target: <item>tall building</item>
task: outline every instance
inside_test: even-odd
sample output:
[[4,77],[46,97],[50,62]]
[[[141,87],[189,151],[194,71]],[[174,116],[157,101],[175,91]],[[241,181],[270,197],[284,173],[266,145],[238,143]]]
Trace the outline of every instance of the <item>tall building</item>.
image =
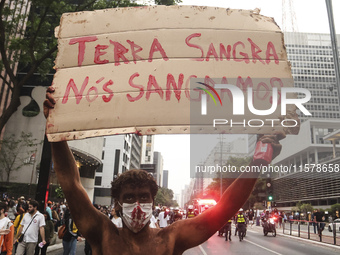
[[131,143],[131,148],[130,165],[130,169],[140,169],[141,150],[142,140],[142,136],[140,136],[133,134],[131,138],[132,138]]
[[154,156],[155,172],[156,170],[154,177],[158,185],[161,186],[163,185],[163,158],[161,153],[159,152],[154,152]]
[[325,209],[336,203],[340,203],[340,177],[339,173],[340,163],[340,151],[339,136],[340,122],[337,120],[321,120],[316,119],[304,121],[301,126],[299,135],[295,136],[289,136],[281,141],[282,149],[280,155],[273,161],[274,165],[285,169],[278,172],[278,177],[273,179],[274,194],[273,198],[277,205],[282,210],[290,210],[297,202],[310,203],[316,207]]
[[[340,117],[338,93],[333,58],[330,34],[300,33],[288,32],[284,34],[288,57],[291,63],[294,86],[308,89],[312,96],[310,101],[304,105],[311,112],[312,116],[306,116],[300,115],[300,119],[304,121],[301,125],[299,134],[296,136],[289,136],[281,142],[283,146],[282,153],[272,162],[277,166],[284,167],[289,170],[288,172],[280,171],[273,180],[274,196],[274,200],[279,208],[283,210],[290,210],[295,206],[297,202],[310,203],[315,207],[322,208],[329,208],[331,204],[340,203],[340,179],[335,171],[331,171],[331,166],[340,164],[339,150],[339,140],[335,139],[334,142],[327,138],[340,129]],[[318,166],[324,167],[320,173]],[[337,40],[340,41],[340,35],[337,35]]]
[[163,170],[163,176],[162,187],[164,188],[168,188],[168,182],[169,174],[169,170]]
[[108,136],[104,138],[103,143],[103,147],[101,159],[103,164],[103,168],[96,171],[95,182],[94,202],[98,204],[105,205],[111,205],[113,201],[111,199],[111,182],[120,174],[130,169],[135,169],[140,167],[139,157],[141,148],[141,139],[139,136],[131,134],[122,135]]
[[154,136],[152,135],[147,135],[142,137],[142,141],[141,160],[141,164],[153,164],[154,160],[153,161],[154,151]]
[[[292,73],[294,80],[294,86],[308,89],[311,93],[312,96],[310,101],[304,105],[309,110],[312,115],[312,118],[323,119],[327,118],[336,119],[340,118],[339,104],[332,50],[330,34],[299,33],[293,32],[286,32],[284,36],[288,59],[291,63]],[[310,117],[301,115],[300,114],[300,119],[304,121]],[[340,42],[340,35],[337,35],[337,41]]]

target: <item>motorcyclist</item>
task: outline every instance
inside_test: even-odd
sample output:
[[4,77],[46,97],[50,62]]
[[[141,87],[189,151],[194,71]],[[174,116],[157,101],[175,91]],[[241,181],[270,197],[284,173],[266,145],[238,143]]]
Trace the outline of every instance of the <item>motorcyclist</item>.
[[270,210],[268,209],[266,209],[265,212],[264,216],[263,214],[261,218],[262,221],[266,221],[271,217],[270,212]]
[[244,209],[240,208],[238,213],[236,219],[237,228],[239,233],[239,240],[242,241],[245,234],[246,228],[246,218],[244,214],[243,215],[243,210]]

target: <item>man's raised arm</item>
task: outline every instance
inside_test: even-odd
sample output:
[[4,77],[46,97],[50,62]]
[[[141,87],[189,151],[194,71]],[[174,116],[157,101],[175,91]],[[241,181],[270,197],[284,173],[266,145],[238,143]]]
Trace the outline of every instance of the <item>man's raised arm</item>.
[[[55,142],[51,143],[52,154],[52,158],[54,165],[54,169],[61,187],[64,193],[70,210],[74,220],[81,233],[85,236],[89,235],[100,238],[101,232],[96,230],[98,225],[98,221],[102,218],[103,215],[93,207],[91,202],[86,192],[81,183],[79,171],[72,153],[66,141],[59,142]],[[49,110],[54,108],[55,101],[52,95],[54,91],[53,87],[48,87],[46,95],[46,99],[44,102],[44,113],[46,118],[49,114]]]
[[[247,200],[253,190],[255,184],[260,173],[260,171],[257,172],[243,173],[233,182],[223,194],[220,200],[217,204],[195,218],[185,221],[180,221],[181,226],[176,229],[181,229],[176,234],[176,238],[179,250],[185,250],[198,245],[204,242],[220,229],[228,220],[232,218],[239,209]],[[273,135],[262,136],[258,139],[264,143],[270,143],[273,148],[273,159],[281,152],[281,145],[277,142],[286,136],[282,133],[278,133]],[[251,162],[249,166],[255,166],[255,162]],[[259,165],[255,167],[262,167]]]

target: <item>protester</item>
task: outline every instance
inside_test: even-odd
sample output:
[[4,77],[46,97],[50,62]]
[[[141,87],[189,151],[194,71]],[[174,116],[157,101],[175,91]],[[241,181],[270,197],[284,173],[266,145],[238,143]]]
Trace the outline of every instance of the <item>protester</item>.
[[51,220],[52,218],[53,220],[52,213],[52,208],[51,210],[52,203],[53,202],[49,201],[48,200],[46,208],[46,211],[49,215]]
[[113,223],[115,224],[117,228],[121,228],[123,227],[122,223],[122,219],[116,214],[115,208],[112,208],[111,212],[111,216],[110,218],[112,222]]
[[74,222],[71,215],[69,210],[67,209],[64,216],[65,218],[66,229],[65,236],[64,234],[62,245],[63,243],[63,255],[75,255],[76,253],[77,241],[80,241],[80,234],[77,227]]
[[324,215],[318,208],[317,210],[314,214],[314,221],[316,222],[317,226],[318,235],[321,236],[324,229],[325,224],[324,221]]
[[[21,225],[20,225],[26,212],[23,207],[20,207],[18,210],[18,214],[14,222],[14,235],[16,236],[18,232],[21,227]],[[17,249],[18,243],[16,240],[13,247],[13,254],[15,254]]]
[[5,213],[7,212],[7,204],[4,202],[0,202],[0,254],[12,255],[13,246],[14,228],[14,227],[11,221],[8,217],[5,217]]
[[[35,251],[35,255],[39,255],[40,250],[41,251],[40,255],[46,255],[47,247],[49,246],[50,242],[54,235],[54,226],[52,221],[47,211],[45,211],[43,215],[44,215],[46,225],[44,226],[45,234],[45,239],[46,243],[42,248],[37,245],[36,246]],[[42,239],[40,235],[39,234],[38,243],[42,243]]]
[[55,205],[53,205],[51,209],[52,211],[52,221],[54,225],[54,231],[57,232],[58,232],[58,228],[60,225],[60,220],[57,210],[57,206]]
[[167,207],[163,206],[160,213],[159,212],[158,219],[158,223],[160,228],[162,228],[167,227],[170,219],[169,220],[169,216],[166,212],[166,208]]
[[12,221],[14,221],[16,217],[17,212],[16,205],[14,200],[10,200],[8,204],[8,208],[9,208],[7,213],[7,217]]
[[150,223],[149,227],[152,228],[160,228],[157,221],[156,217],[152,214],[151,218],[150,219]]
[[19,242],[16,253],[16,255],[24,255],[26,252],[26,255],[33,255],[35,252],[35,248],[38,242],[38,234],[40,233],[42,240],[43,245],[47,244],[46,243],[45,238],[45,232],[44,228],[45,224],[45,219],[43,215],[38,210],[39,205],[37,201],[31,200],[28,207],[28,213],[25,214],[20,225],[23,226],[17,231],[16,240],[23,234],[23,241]]
[[[165,228],[149,228],[149,221],[151,217],[154,200],[158,187],[154,179],[148,172],[141,170],[130,170],[123,173],[112,183],[111,193],[115,202],[115,208],[122,216],[123,228],[119,229],[113,224],[111,224],[110,219],[94,208],[85,190],[81,185],[79,171],[72,153],[66,141],[51,143],[54,168],[59,182],[67,199],[70,210],[79,229],[91,245],[93,254],[181,254],[186,250],[196,246],[204,242],[208,239],[225,224],[225,219],[231,218],[240,207],[245,203],[253,189],[260,171],[251,173],[244,173],[229,186],[217,204],[196,217],[188,220],[180,220]],[[278,141],[285,137],[282,133],[275,135],[258,137],[262,142],[271,144],[273,148],[273,159],[279,154],[281,147]],[[47,91],[47,99],[44,103],[44,113],[47,118],[50,109],[54,107],[55,101],[51,93],[55,91],[51,86]],[[252,161],[252,165],[257,164]]]

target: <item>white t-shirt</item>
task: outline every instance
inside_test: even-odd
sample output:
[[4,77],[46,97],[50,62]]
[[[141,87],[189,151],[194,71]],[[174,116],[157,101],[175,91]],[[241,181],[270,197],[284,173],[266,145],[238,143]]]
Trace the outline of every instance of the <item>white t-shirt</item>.
[[164,219],[164,211],[163,211],[161,212],[160,212],[158,216],[159,224],[160,228],[166,227],[168,225],[167,221],[169,220],[169,215],[167,215]]
[[38,241],[38,236],[40,227],[45,226],[45,219],[44,215],[37,211],[35,215],[37,216],[33,219],[33,220],[30,226],[29,225],[31,221],[34,216],[29,213],[26,213],[23,218],[21,224],[23,226],[22,233],[25,233],[24,237],[24,241],[27,243],[37,243]]
[[156,225],[157,221],[155,217],[154,216],[153,214],[150,219],[150,222],[149,227],[152,228],[156,228]]
[[111,220],[116,226],[118,228],[122,228],[123,227],[122,223],[122,219],[120,217],[116,218],[113,217]]
[[0,229],[6,229],[13,225],[11,221],[8,217],[4,217],[4,218],[0,220]]

